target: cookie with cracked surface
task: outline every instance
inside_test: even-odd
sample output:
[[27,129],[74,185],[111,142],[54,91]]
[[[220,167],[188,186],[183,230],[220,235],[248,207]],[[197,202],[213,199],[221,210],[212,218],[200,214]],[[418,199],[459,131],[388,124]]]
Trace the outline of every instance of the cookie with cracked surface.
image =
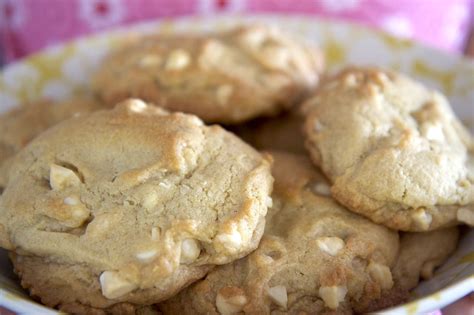
[[0,115],[0,187],[5,187],[7,180],[10,160],[14,154],[42,132],[54,125],[70,117],[87,113],[97,110],[103,107],[99,102],[91,97],[83,96],[77,96],[63,101],[56,102],[45,100],[27,104]]
[[[172,296],[189,283],[202,277],[215,265],[229,263],[244,256],[256,248],[262,234],[273,181],[270,172],[270,161],[236,137],[217,126],[206,127],[196,116],[179,113],[172,114],[138,100],[129,100],[117,105],[116,109],[99,111],[86,116],[72,118],[44,132],[15,156],[10,173],[10,180],[0,201],[0,245],[13,252],[27,263],[27,267],[17,266],[24,285],[47,305],[63,309],[89,307],[114,311],[114,304],[150,305]],[[50,279],[49,272],[41,272],[55,265],[54,281]]]
[[190,286],[171,299],[160,304],[160,309],[166,314],[322,314],[350,314],[355,310],[361,312],[374,300],[392,288],[393,282],[390,268],[395,264],[399,241],[397,233],[343,208],[327,195],[328,191],[323,189],[326,184],[324,179],[313,167],[307,158],[286,153],[274,153],[273,175],[275,179],[273,205],[268,214],[264,235],[257,250],[246,257],[230,264],[218,267],[209,273],[206,278]]
[[297,110],[293,110],[273,118],[261,118],[254,120],[242,125],[238,125],[229,129],[234,132],[244,140],[260,150],[275,150],[289,152],[299,154],[305,154],[306,152],[302,130],[304,120]]
[[444,96],[403,75],[391,71],[372,68],[348,68],[323,83],[314,97],[306,102],[303,107],[307,115],[305,123],[306,144],[313,161],[319,166],[332,182],[331,190],[333,197],[351,210],[396,230],[409,231],[426,231],[454,225],[460,222],[473,224],[474,204],[474,145],[473,138],[457,119]]
[[136,97],[152,102],[173,111],[180,111],[195,114],[205,121],[232,124],[239,123],[263,115],[273,115],[296,104],[318,81],[319,74],[322,70],[322,56],[319,49],[296,41],[274,28],[262,26],[244,26],[227,32],[206,34],[178,34],[174,36],[149,35],[137,39],[112,52],[106,59],[93,78],[93,87],[106,103],[114,103],[128,97]]

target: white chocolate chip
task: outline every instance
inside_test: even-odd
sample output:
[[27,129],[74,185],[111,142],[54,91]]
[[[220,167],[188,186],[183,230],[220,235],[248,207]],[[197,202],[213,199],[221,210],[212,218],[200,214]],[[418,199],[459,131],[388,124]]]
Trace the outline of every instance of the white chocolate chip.
[[140,252],[136,254],[137,259],[143,263],[148,263],[152,261],[156,256],[158,253],[159,252],[155,249],[150,249],[152,250],[148,250]]
[[243,44],[247,46],[247,45],[251,47],[257,47],[261,45],[265,39],[266,39],[267,35],[265,30],[261,28],[256,28],[245,31],[240,38]]
[[289,50],[282,47],[276,46],[270,46],[264,48],[261,53],[261,60],[263,64],[270,68],[275,69],[283,69],[287,68],[289,62],[290,56]]
[[215,66],[223,57],[228,49],[224,45],[224,44],[219,41],[215,39],[207,39],[203,46],[202,52],[198,58],[199,66],[203,69],[208,69]]
[[[242,294],[234,295],[227,295],[221,290],[216,297],[216,306],[219,313],[223,315],[229,315],[238,313],[242,311],[244,306],[247,304],[247,300],[246,296]],[[235,288],[237,292],[244,292],[240,289]],[[226,289],[228,288],[223,288]]]
[[317,239],[317,244],[320,250],[332,256],[336,256],[339,252],[344,246],[345,244],[343,240],[338,237],[321,237]]
[[79,200],[75,197],[69,196],[71,197],[66,197],[64,200],[64,204],[71,206],[75,206],[79,204]]
[[357,79],[355,75],[351,73],[349,74],[347,74],[344,78],[344,85],[347,87],[353,87],[357,85]]
[[117,272],[113,271],[104,271],[99,277],[102,293],[102,295],[108,299],[115,299],[133,291],[138,287],[134,284],[121,277]]
[[140,113],[147,109],[148,105],[144,102],[141,100],[137,99],[133,99],[128,101],[128,107],[131,111],[135,112]]
[[269,208],[271,208],[273,205],[273,201],[272,197],[268,196],[267,195],[265,202],[266,206]]
[[157,205],[158,201],[158,195],[156,192],[152,191],[148,193],[147,193],[145,197],[143,198],[142,203],[143,207],[147,209],[152,209]]
[[447,156],[445,155],[439,155],[435,157],[435,160],[437,164],[441,167],[445,167],[449,161]]
[[391,272],[389,267],[386,266],[375,262],[371,261],[368,266],[368,271],[370,275],[376,282],[380,284],[381,288],[387,290],[392,288],[393,286],[393,281]]
[[228,250],[235,251],[239,249],[242,243],[242,237],[238,231],[235,230],[231,233],[223,233],[216,236],[216,239]]
[[432,221],[432,217],[431,214],[427,213],[424,208],[419,208],[413,212],[412,217],[415,222],[418,226],[420,228],[423,230],[428,230]]
[[182,241],[181,246],[181,255],[180,262],[183,264],[189,264],[195,261],[199,256],[201,251],[199,243],[194,239],[186,239]]
[[[379,91],[379,90],[378,86],[376,89],[378,91],[373,93],[375,94],[372,94],[372,97],[375,103],[375,104],[380,105],[386,104],[384,102],[384,98],[385,98],[383,93]],[[369,87],[371,87],[370,84]]]
[[457,212],[457,217],[458,221],[465,223],[471,226],[474,226],[474,210],[473,210],[466,208],[459,208]]
[[433,141],[443,142],[445,139],[444,133],[442,128],[441,125],[437,124],[427,123],[429,124],[424,124],[422,127],[422,135],[428,139],[428,140]]
[[316,183],[313,187],[313,192],[314,192],[318,194],[325,196],[329,196],[331,195],[331,191],[329,186],[327,184],[323,183]]
[[154,241],[156,241],[160,239],[160,228],[158,227],[152,227],[151,232],[151,239]]
[[344,301],[345,296],[347,292],[347,288],[344,286],[327,286],[323,287],[319,287],[319,295],[325,303],[327,307],[334,310],[338,308],[340,302]]
[[162,59],[159,55],[153,54],[148,54],[144,56],[138,61],[138,64],[139,66],[144,68],[151,67],[156,67],[160,65],[162,61]]
[[90,212],[88,209],[82,206],[81,207],[77,207],[72,211],[72,215],[75,220],[74,221],[74,225],[80,226],[85,220],[89,218]]
[[57,219],[61,221],[62,224],[66,226],[75,228],[80,226],[88,219],[90,215],[90,211],[80,201],[76,196],[68,196],[62,201],[67,207],[67,215]]
[[190,122],[197,126],[203,126],[204,124],[202,120],[198,117],[197,116],[189,115],[187,118]]
[[168,189],[172,186],[168,183],[166,182],[161,182],[160,181],[159,186],[166,189]]
[[188,53],[184,50],[180,49],[176,49],[170,53],[166,61],[166,62],[165,66],[166,70],[182,70],[186,68],[190,63],[191,59]]
[[217,102],[221,105],[226,105],[233,92],[233,88],[231,85],[227,84],[223,85],[222,85],[217,88],[216,93]]
[[51,164],[50,169],[50,185],[53,190],[61,190],[68,187],[72,187],[80,185],[82,180],[77,176],[75,172],[68,168],[63,167],[55,164]]
[[287,305],[288,299],[287,291],[285,286],[279,285],[280,286],[275,286],[268,289],[268,295],[273,302],[277,305],[285,309],[287,309]]

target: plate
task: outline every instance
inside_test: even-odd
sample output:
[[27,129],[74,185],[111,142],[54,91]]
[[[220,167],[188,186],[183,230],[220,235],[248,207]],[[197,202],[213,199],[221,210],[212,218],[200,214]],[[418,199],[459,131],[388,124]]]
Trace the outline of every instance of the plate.
[[[474,132],[474,63],[460,56],[449,55],[408,40],[398,39],[379,31],[351,24],[333,22],[305,16],[258,15],[260,16],[239,16],[193,17],[144,23],[119,29],[50,48],[6,67],[0,75],[0,113],[8,110],[25,102],[32,101],[45,97],[60,100],[66,98],[74,92],[87,88],[89,77],[108,51],[119,44],[124,37],[151,32],[170,34],[177,32],[198,32],[220,30],[244,23],[258,23],[277,26],[309,41],[319,44],[325,52],[329,70],[331,71],[349,64],[366,65],[375,65],[393,68],[416,78],[446,94],[458,116]],[[381,314],[411,314],[424,313],[438,309],[474,291],[474,229],[466,229],[457,250],[443,266],[437,270],[433,278],[420,284],[413,292],[413,299],[409,303],[385,310]],[[0,251],[0,305],[22,314],[57,314],[57,312],[40,305],[31,300],[19,286],[14,276],[5,251]]]

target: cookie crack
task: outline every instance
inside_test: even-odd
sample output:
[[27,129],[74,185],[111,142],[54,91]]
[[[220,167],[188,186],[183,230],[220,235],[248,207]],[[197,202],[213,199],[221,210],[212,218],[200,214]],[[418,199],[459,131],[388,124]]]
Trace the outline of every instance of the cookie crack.
[[[211,165],[214,160],[215,160],[219,153],[222,148],[222,144],[215,149],[210,151],[210,156],[206,162],[204,154],[200,154],[198,157],[195,168],[184,176],[173,186],[178,187],[185,185],[185,183],[192,179],[196,172],[201,169],[205,169],[207,166]],[[174,189],[173,193],[170,197],[163,201],[163,213],[157,218],[159,219],[168,215],[172,209],[169,208],[169,202],[176,199],[179,192],[179,189]],[[205,143],[202,148],[206,148],[207,146]]]

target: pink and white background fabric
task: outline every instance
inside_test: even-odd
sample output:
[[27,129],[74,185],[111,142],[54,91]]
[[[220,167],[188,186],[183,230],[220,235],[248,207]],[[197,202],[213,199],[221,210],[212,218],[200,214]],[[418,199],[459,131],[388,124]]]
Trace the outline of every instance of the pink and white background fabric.
[[354,22],[382,29],[398,36],[415,39],[429,45],[451,52],[460,52],[464,47],[474,15],[473,0],[287,0],[0,0],[0,42],[5,63],[11,62],[48,46],[84,35],[122,25],[164,17],[192,15],[210,15],[224,13],[287,13],[311,15],[327,18]]

